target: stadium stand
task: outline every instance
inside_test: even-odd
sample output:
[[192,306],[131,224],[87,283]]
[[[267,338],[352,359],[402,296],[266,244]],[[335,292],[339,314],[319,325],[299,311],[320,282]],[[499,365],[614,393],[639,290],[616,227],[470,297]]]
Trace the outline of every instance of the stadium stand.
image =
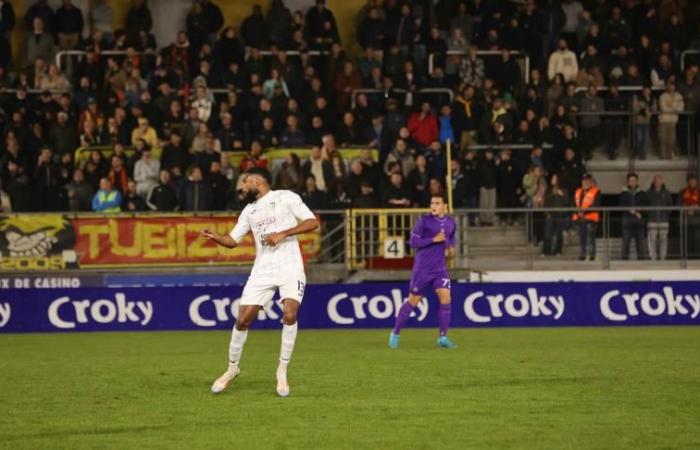
[[[0,126],[3,131],[0,161],[2,212],[87,211],[116,189],[123,202],[106,211],[222,211],[240,208],[236,193],[240,173],[252,166],[271,170],[275,187],[296,190],[313,209],[426,207],[431,193],[446,190],[448,168],[454,208],[483,208],[467,218],[467,225],[511,227],[525,226],[519,208],[572,207],[584,173],[593,173],[604,206],[617,206],[627,172],[639,172],[640,206],[698,206],[699,198],[693,178],[697,173],[697,117],[700,104],[700,44],[698,3],[689,1],[466,1],[410,2],[369,0],[356,14],[355,42],[341,42],[335,14],[320,0],[306,12],[292,11],[278,0],[265,10],[257,4],[241,23],[232,27],[215,1],[194,0],[182,30],[169,42],[156,42],[148,2],[134,1],[121,28],[115,29],[109,1],[82,11],[67,1],[55,10],[40,0],[24,11],[23,51],[12,55],[9,34],[16,25],[12,3],[3,2],[0,24]],[[524,242],[550,242],[569,221],[543,213],[540,225],[533,225],[530,213]],[[665,184],[673,199],[658,205],[652,177]],[[489,213],[492,208],[511,208],[512,212]],[[560,242],[544,253],[560,252]],[[452,161],[446,161],[450,142]]]

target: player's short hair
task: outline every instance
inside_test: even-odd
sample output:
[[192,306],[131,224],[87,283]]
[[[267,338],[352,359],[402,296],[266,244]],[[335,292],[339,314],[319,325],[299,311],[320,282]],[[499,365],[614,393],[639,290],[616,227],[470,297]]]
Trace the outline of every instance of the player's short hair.
[[271,176],[269,172],[265,169],[257,167],[255,167],[248,169],[245,173],[246,176],[253,176],[253,175],[262,177],[266,182],[269,185],[271,185]]
[[439,193],[431,194],[430,199],[431,197],[431,201],[434,198],[440,198],[444,204],[448,204],[448,200],[447,195],[445,192],[441,192]]

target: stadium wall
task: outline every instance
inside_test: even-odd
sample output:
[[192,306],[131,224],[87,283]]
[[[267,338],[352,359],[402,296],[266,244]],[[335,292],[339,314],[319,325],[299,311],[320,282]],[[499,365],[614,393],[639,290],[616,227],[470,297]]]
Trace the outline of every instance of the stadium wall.
[[[670,281],[661,282],[457,283],[453,285],[452,324],[456,327],[537,327],[582,326],[700,325],[700,281]],[[135,288],[55,288],[23,278],[5,278],[0,289],[0,333],[102,331],[137,331],[231,329],[237,313],[242,286],[145,287]],[[334,284],[308,286],[298,320],[302,328],[390,328],[400,306],[407,298],[407,282],[397,283]],[[437,327],[437,302],[432,294],[422,300],[415,310],[411,325],[418,327]],[[260,312],[254,327],[260,329],[279,328],[282,314],[279,303],[271,302]]]

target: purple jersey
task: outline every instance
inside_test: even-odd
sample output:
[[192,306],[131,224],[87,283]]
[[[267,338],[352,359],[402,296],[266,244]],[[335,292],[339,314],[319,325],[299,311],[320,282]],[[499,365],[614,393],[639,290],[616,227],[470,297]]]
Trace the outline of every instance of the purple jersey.
[[[423,279],[427,275],[441,275],[447,273],[446,260],[445,252],[447,247],[454,246],[455,238],[456,223],[452,217],[447,216],[440,218],[430,214],[421,217],[413,228],[410,239],[410,244],[412,248],[416,249],[416,255],[413,270],[413,279],[419,274]],[[445,232],[446,240],[439,243],[434,243],[433,238],[442,230]]]

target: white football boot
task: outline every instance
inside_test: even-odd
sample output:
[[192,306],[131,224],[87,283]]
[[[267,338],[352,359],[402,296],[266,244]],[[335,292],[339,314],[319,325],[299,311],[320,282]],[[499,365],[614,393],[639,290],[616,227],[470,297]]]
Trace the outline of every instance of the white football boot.
[[228,369],[218,378],[214,382],[211,387],[211,393],[218,394],[225,390],[232,381],[239,375],[240,371],[238,364],[234,365],[230,365]]
[[285,366],[280,365],[277,370],[276,374],[277,380],[277,392],[280,397],[285,397],[289,396],[290,388],[287,379],[287,370]]

